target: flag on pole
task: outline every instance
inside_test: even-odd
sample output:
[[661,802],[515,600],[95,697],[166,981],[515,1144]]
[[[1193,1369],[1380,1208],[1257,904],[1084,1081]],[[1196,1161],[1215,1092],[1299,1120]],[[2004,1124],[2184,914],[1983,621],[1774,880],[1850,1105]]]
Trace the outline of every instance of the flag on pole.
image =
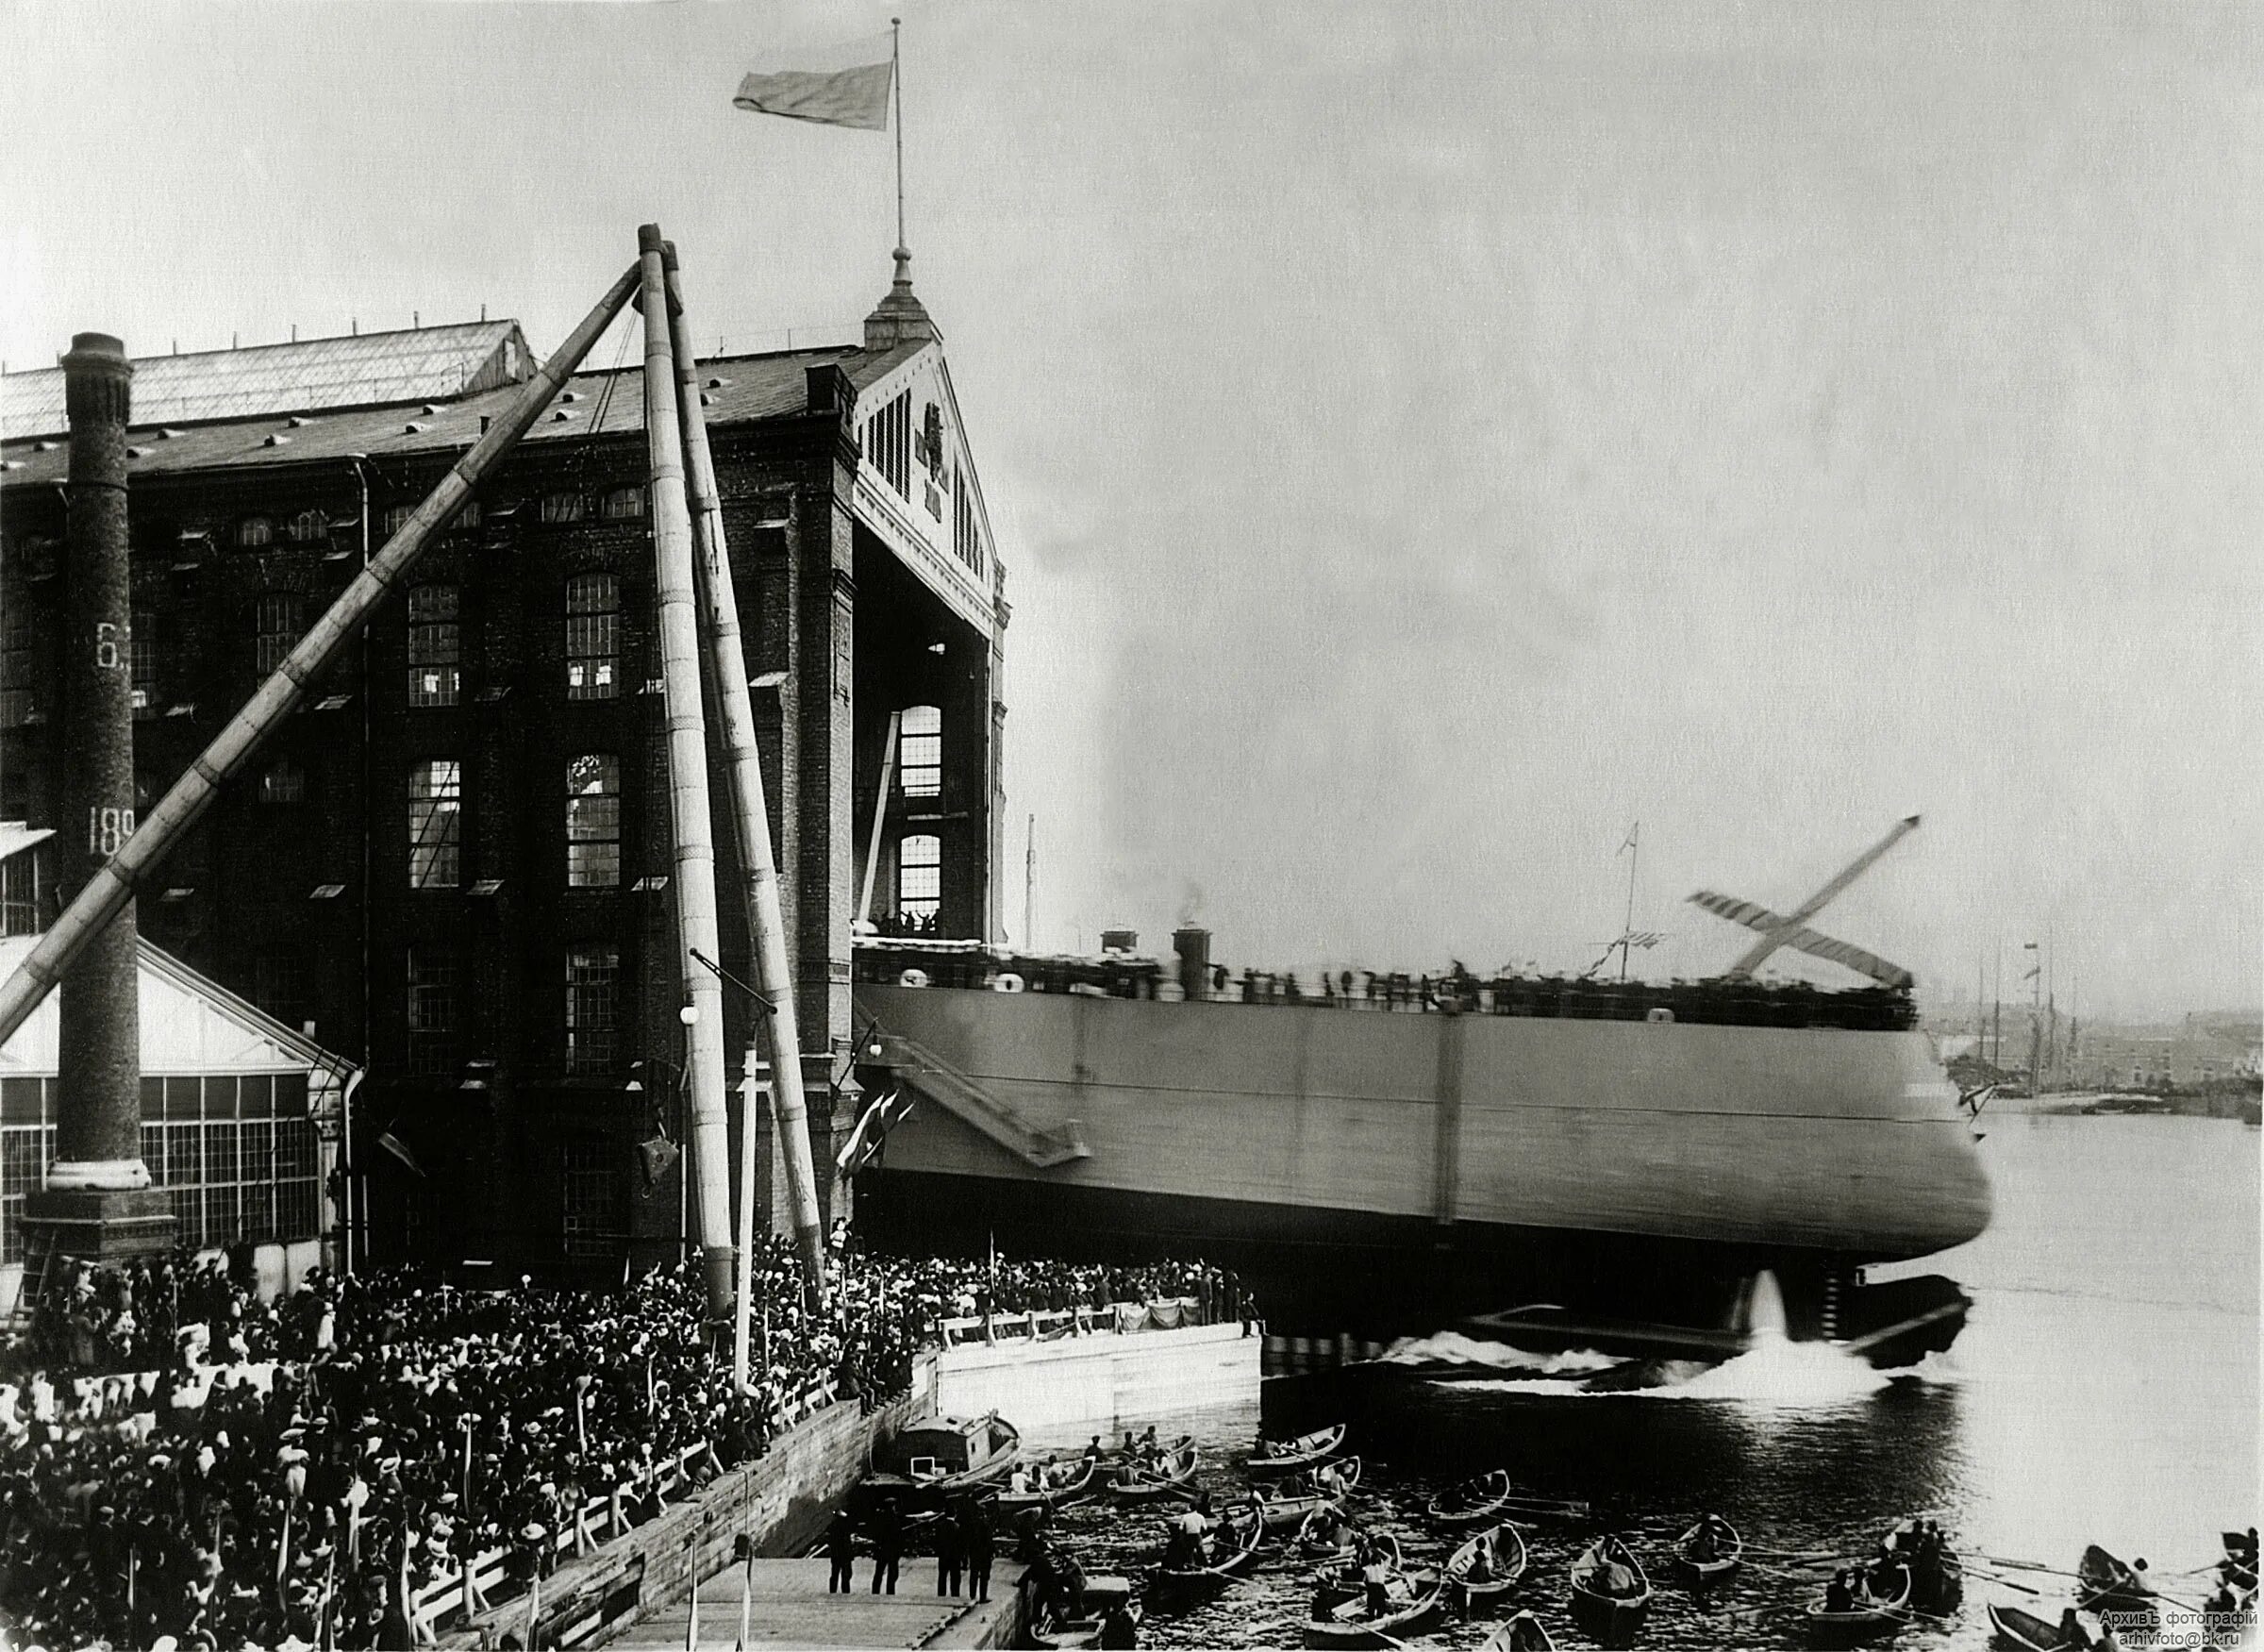
[[800,70],[745,74],[733,100],[736,107],[750,111],[825,125],[879,131],[889,128],[889,100],[895,72],[892,58],[830,70]]

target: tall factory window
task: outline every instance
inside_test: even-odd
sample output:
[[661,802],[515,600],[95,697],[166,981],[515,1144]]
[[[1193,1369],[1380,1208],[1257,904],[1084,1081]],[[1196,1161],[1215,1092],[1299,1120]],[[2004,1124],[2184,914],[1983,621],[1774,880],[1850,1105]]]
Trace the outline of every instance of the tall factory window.
[[900,840],[898,861],[898,912],[901,917],[932,923],[940,907],[941,839],[932,835],[911,835]]
[[255,605],[256,669],[263,678],[277,670],[301,634],[300,599],[296,593],[280,592],[262,594]]
[[308,543],[325,539],[329,530],[326,515],[319,509],[308,509],[294,514],[289,525],[289,536],[294,542]]
[[602,514],[608,520],[623,520],[641,518],[645,512],[646,493],[642,487],[633,486],[612,490],[605,495],[602,504]]
[[43,1188],[46,1168],[53,1159],[55,1126],[31,1125],[0,1130],[0,1261],[19,1262],[25,1260],[25,1248],[21,1214],[25,1195]]
[[151,709],[158,698],[159,688],[159,657],[158,622],[154,612],[133,611],[130,620],[129,648],[131,681],[131,705],[137,712]]
[[899,767],[902,792],[906,797],[935,797],[941,793],[941,711],[935,706],[917,706],[906,709],[901,716]]
[[256,547],[270,544],[274,536],[273,521],[263,516],[248,516],[239,522],[236,532],[236,543],[241,547]]
[[426,584],[412,588],[408,594],[408,703],[415,707],[453,706],[458,702],[460,688],[460,636],[458,621],[459,589],[452,584]]
[[461,764],[456,759],[428,759],[411,765],[409,790],[410,881],[412,889],[451,889],[458,886],[461,802]]
[[567,1069],[570,1075],[597,1075],[611,1072],[618,1057],[619,949],[613,945],[592,944],[569,947],[566,958],[566,1009]]
[[389,540],[405,526],[414,510],[415,507],[406,504],[400,504],[386,509],[381,519],[381,530],[383,537]]
[[567,779],[568,886],[575,888],[614,888],[621,882],[621,781],[619,758],[610,754],[585,754],[570,759]]
[[584,521],[587,511],[587,500],[579,492],[560,492],[544,495],[541,501],[540,511],[541,521],[545,524],[567,524]]
[[606,1137],[591,1133],[567,1137],[561,1144],[561,1202],[564,1253],[571,1258],[606,1260],[616,1256],[626,1232],[623,1208],[621,1165]]
[[453,1069],[458,1010],[458,963],[453,950],[443,943],[430,943],[410,947],[408,957],[408,1070],[413,1076],[433,1076],[447,1075]]
[[305,801],[307,781],[305,768],[293,760],[280,758],[261,774],[257,795],[260,803],[270,805],[296,804]]
[[0,727],[16,727],[29,720],[37,707],[37,691],[39,683],[36,616],[20,592],[10,592],[0,604]]
[[308,994],[306,990],[305,957],[298,947],[290,945],[270,945],[256,953],[254,962],[254,1002],[264,1011],[295,1030],[302,1029],[308,1014]]
[[13,936],[37,934],[43,928],[48,881],[43,857],[36,846],[0,860],[0,935]]
[[908,388],[875,411],[865,423],[863,447],[865,458],[875,466],[901,496],[909,498],[909,464],[911,454],[911,393]]
[[620,639],[620,600],[618,581],[610,573],[592,573],[574,576],[566,585],[567,698],[572,699],[611,699],[617,694]]
[[955,463],[953,470],[955,502],[954,545],[955,553],[962,562],[979,576],[985,572],[985,559],[976,514],[973,491],[968,484],[964,469]]

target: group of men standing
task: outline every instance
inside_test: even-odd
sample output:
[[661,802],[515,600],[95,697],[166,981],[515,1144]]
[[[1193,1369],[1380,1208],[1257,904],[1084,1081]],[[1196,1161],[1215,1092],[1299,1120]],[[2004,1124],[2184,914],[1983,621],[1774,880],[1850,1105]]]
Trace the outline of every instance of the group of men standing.
[[[854,1592],[855,1560],[861,1538],[874,1561],[869,1593],[895,1594],[908,1534],[907,1522],[892,1501],[874,1508],[860,1524],[846,1508],[835,1513],[823,1547],[829,1561],[828,1594]],[[933,1526],[938,1596],[957,1598],[963,1593],[975,1601],[988,1601],[995,1547],[993,1533],[974,1501],[959,1497],[948,1504]]]

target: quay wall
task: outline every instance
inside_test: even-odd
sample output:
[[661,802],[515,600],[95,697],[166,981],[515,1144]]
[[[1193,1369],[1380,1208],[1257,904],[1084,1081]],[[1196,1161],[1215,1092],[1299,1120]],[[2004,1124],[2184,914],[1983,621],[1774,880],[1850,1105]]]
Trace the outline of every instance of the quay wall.
[[1120,1335],[1105,1332],[1044,1342],[968,1343],[953,1346],[938,1356],[937,1409],[955,1415],[996,1411],[1025,1432],[1074,1422],[1110,1423],[1152,1420],[1158,1415],[1210,1407],[1255,1403],[1259,1395],[1263,1337],[1247,1333],[1240,1322]]
[[[865,1414],[856,1400],[836,1401],[775,1437],[762,1459],[723,1476],[645,1524],[582,1559],[562,1564],[543,1584],[545,1597],[561,1598],[578,1585],[642,1557],[641,1615],[663,1610],[688,1598],[692,1577],[707,1578],[733,1562],[736,1538],[749,1534],[761,1557],[790,1556],[819,1538],[833,1510],[864,1474],[875,1441],[936,1407],[937,1368],[933,1355],[917,1361],[911,1393]],[[523,1596],[496,1607],[441,1638],[443,1646],[480,1646],[523,1625],[526,1607]]]

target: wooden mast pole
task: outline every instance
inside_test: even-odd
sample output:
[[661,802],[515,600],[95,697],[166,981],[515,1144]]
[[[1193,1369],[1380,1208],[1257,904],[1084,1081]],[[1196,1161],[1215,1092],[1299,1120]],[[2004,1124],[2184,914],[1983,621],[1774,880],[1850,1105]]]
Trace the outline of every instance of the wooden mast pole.
[[733,1310],[733,1280],[722,980],[696,959],[720,956],[711,807],[708,777],[706,723],[702,699],[694,565],[662,248],[658,226],[647,224],[639,230],[644,349],[643,386],[674,840],[677,962],[687,1011],[687,1064],[691,1110],[690,1171],[697,1176],[697,1219],[708,1312],[718,1320]]
[[419,559],[430,538],[461,509],[481,478],[518,442],[616,316],[638,282],[634,267],[621,277],[499,417],[352,581],[113,855],[86,884],[0,988],[0,1043],[15,1033],[92,941],[107,927],[226,783],[240,774],[304,698],[307,687],[332,664]]
[[755,1240],[757,1076],[760,1058],[769,1059],[776,1146],[782,1160],[807,1284],[822,1312],[828,1303],[824,1238],[809,1144],[796,1004],[741,630],[718,486],[701,398],[699,365],[683,309],[681,275],[673,242],[662,252],[676,370],[679,413],[689,474],[692,537],[701,612],[724,731],[733,806],[731,812],[759,1005],[742,1093],[738,1237],[741,1260],[735,1318],[734,1372],[741,1388],[747,1385]]

